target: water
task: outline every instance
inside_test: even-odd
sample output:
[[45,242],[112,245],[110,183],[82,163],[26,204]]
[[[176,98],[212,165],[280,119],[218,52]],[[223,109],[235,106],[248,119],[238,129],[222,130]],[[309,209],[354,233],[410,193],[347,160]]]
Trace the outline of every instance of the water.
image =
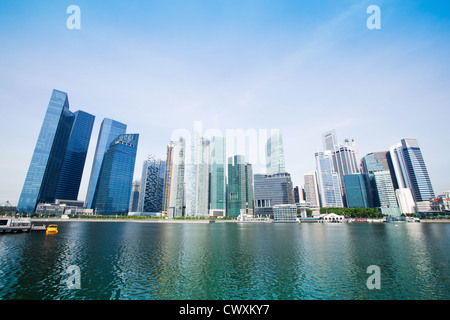
[[[449,224],[431,223],[376,224],[249,224],[223,223],[207,224],[111,222],[72,222],[58,222],[59,233],[54,235],[40,233],[6,234],[0,235],[0,300],[30,299],[124,300],[165,299],[257,299],[298,300],[359,299],[368,300],[391,299],[412,299],[441,300],[450,298],[449,267],[450,239]],[[368,278],[367,267],[377,265],[381,271],[381,289],[368,290],[366,283]],[[80,268],[81,289],[69,289],[67,268],[73,264]]]

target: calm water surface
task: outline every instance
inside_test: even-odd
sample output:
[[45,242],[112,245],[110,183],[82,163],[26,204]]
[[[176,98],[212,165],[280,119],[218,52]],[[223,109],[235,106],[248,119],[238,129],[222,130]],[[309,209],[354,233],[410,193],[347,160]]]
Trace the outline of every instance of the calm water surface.
[[[207,224],[111,222],[58,222],[59,233],[54,235],[40,233],[6,234],[0,235],[0,300],[25,299],[123,299],[322,299],[450,299],[449,265],[450,255],[450,225],[442,223],[404,223],[397,226],[393,224],[251,224],[223,223]],[[370,265],[377,265],[381,271],[381,288],[370,290],[365,286],[369,276],[366,272]],[[67,268],[72,265],[79,266],[81,275],[81,289],[68,289],[67,282]]]

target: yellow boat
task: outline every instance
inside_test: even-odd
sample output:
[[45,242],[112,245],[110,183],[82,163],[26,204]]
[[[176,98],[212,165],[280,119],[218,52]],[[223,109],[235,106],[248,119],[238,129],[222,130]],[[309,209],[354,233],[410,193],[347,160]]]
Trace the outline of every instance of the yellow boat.
[[46,234],[50,234],[51,232],[51,234],[58,233],[57,225],[49,225],[46,230]]

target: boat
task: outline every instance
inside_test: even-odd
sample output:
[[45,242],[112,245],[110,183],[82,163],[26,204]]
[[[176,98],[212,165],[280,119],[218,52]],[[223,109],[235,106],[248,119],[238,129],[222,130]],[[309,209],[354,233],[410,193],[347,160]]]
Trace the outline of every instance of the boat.
[[45,225],[43,226],[35,226],[32,224],[30,219],[26,218],[19,219],[7,218],[0,218],[0,233],[18,233],[25,232],[42,231],[46,231],[46,229]]
[[58,233],[57,225],[49,225],[46,230],[46,234],[54,234]]

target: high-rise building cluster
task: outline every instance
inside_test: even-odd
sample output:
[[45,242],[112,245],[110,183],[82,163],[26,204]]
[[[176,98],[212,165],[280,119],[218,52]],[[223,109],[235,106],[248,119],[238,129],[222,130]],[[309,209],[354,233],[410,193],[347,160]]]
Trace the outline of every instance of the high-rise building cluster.
[[57,90],[53,90],[19,200],[16,211],[24,213],[41,212],[49,213],[54,212],[62,212],[59,207],[63,206],[80,213],[85,210],[101,214],[123,214],[128,212],[132,187],[135,161],[139,134],[126,134],[126,125],[117,121],[105,118],[101,125],[93,162],[86,201],[78,201],[79,191],[94,122],[95,117],[83,111],[77,111],[73,114],[69,109],[68,93]]
[[345,139],[344,144],[339,144],[335,129],[322,134],[323,151],[316,152],[316,170],[304,175],[306,200],[317,213],[319,207],[344,207],[379,208],[384,215],[397,216],[404,214],[430,211],[432,198],[434,198],[434,192],[418,142],[414,139],[403,139],[385,151],[370,153],[360,159],[355,139]]
[[378,208],[385,215],[398,216],[404,213],[427,212],[433,205],[434,192],[418,142],[413,139],[403,139],[384,151],[370,153],[360,158],[355,139],[349,138],[339,143],[335,129],[322,134],[323,150],[315,153],[315,169],[304,174],[304,185],[294,186],[290,173],[286,169],[282,134],[280,130],[273,130],[265,145],[266,173],[254,173],[251,163],[247,162],[244,155],[237,154],[227,157],[225,136],[214,136],[207,139],[195,131],[190,135],[168,143],[164,160],[151,155],[143,162],[141,180],[133,181],[139,134],[128,134],[126,124],[106,118],[101,122],[85,201],[78,201],[80,185],[95,117],[83,111],[70,112],[67,93],[53,90],[17,207],[18,212],[61,212],[60,206],[65,205],[73,211],[100,214],[120,214],[135,213],[153,215],[164,215],[169,218],[186,217],[236,217],[241,216],[270,217],[277,221],[294,221],[297,209],[305,216],[305,208],[311,209],[314,215],[319,214],[321,207]]

